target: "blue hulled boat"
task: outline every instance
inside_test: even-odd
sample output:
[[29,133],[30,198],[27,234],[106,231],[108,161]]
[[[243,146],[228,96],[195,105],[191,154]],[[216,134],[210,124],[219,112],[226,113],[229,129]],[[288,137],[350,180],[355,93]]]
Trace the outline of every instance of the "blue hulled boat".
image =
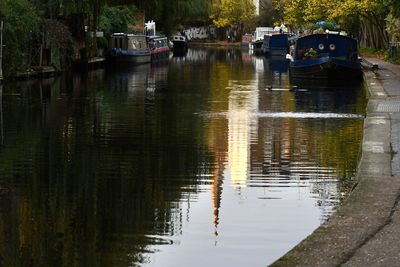
[[302,37],[297,39],[290,66],[290,74],[292,78],[331,79],[358,79],[362,77],[361,64],[358,55],[358,48],[356,39],[341,35],[328,33],[330,34],[315,34]]
[[266,54],[273,56],[286,56],[286,55],[289,51],[289,47],[288,34],[282,33],[280,34],[274,34],[270,36],[269,41],[269,50]]
[[107,60],[114,63],[122,63],[137,64],[150,63],[151,58],[149,49],[146,40],[146,36],[142,35],[138,35],[122,33],[112,33],[109,43],[110,50],[107,53]]

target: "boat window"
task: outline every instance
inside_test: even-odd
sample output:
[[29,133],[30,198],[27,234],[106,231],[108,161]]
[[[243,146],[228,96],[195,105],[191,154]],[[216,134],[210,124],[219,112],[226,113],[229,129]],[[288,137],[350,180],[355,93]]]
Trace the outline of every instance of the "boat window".
[[321,42],[318,46],[319,50],[324,50],[324,44],[322,43]]
[[330,44],[329,47],[329,49],[333,51],[333,50],[337,49],[336,48],[335,44]]

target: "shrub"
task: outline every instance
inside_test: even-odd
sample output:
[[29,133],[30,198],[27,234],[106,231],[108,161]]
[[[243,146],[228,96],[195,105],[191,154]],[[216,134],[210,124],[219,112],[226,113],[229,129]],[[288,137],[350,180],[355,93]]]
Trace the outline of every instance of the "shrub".
[[107,38],[103,37],[98,37],[97,40],[97,44],[98,48],[104,48],[108,47],[108,43]]
[[18,71],[24,71],[29,67],[31,58],[30,58],[33,40],[40,30],[40,23],[41,21],[37,11],[33,5],[27,0],[2,0],[0,3],[0,20],[4,20],[4,30],[3,34],[4,40],[3,67],[4,75],[7,76]]

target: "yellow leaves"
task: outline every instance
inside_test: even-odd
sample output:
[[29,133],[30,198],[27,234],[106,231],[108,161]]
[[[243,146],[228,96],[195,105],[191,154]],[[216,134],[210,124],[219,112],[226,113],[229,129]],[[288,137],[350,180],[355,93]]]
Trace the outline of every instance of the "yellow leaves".
[[350,16],[369,16],[373,14],[376,14],[382,11],[385,7],[381,0],[339,0],[341,1],[335,0],[338,2],[336,7],[332,9],[331,17],[336,18]]
[[215,26],[219,28],[228,26],[234,24],[239,24],[253,16],[255,8],[251,0],[222,0],[215,2],[212,6],[212,10],[210,18],[211,18]]
[[218,28],[220,28],[228,26],[230,23],[229,19],[225,18],[217,18],[219,19],[214,19],[212,20],[214,25]]
[[274,2],[277,8],[283,11],[285,22],[293,25],[302,26],[308,23],[314,23],[320,20],[331,20],[338,21],[352,17],[354,18],[359,17],[363,17],[367,18],[372,15],[386,17],[387,7],[382,0],[283,0]]

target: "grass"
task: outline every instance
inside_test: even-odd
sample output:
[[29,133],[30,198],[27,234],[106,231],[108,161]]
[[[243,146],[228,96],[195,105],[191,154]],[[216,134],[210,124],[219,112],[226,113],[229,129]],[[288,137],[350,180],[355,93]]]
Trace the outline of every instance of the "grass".
[[390,57],[389,55],[389,51],[386,49],[382,49],[364,48],[360,48],[360,54],[364,56],[371,57],[376,57],[395,64],[400,65],[400,48],[398,48],[398,50],[395,56],[394,57]]
[[388,53],[388,51],[384,49],[380,49],[368,48],[360,48],[360,54],[364,56],[371,57],[377,57],[384,60]]

